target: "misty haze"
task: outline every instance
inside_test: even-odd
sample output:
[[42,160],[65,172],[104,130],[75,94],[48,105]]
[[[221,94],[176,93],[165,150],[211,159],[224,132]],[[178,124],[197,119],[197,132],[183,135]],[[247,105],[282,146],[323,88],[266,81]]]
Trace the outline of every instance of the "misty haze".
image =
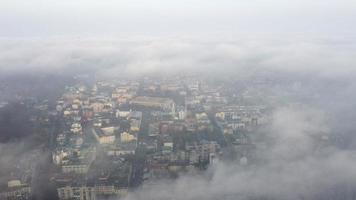
[[146,0],[61,0],[1,0],[0,5],[0,200],[206,200],[356,200],[356,27],[356,2],[351,0],[323,0],[290,2],[281,0]]

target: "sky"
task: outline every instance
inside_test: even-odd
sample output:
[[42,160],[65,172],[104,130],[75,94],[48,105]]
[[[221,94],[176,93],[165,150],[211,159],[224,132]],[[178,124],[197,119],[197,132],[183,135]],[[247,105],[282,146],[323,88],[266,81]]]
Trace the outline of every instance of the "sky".
[[336,36],[355,35],[354,20],[356,16],[356,0],[316,0],[312,1],[306,0],[291,1],[283,0],[182,0],[153,0],[149,1],[139,0],[102,0],[0,0],[0,37],[33,37],[56,36],[87,36],[94,37],[125,34],[148,35],[174,34],[178,35],[187,34],[207,35],[212,34],[251,34],[255,35],[274,34],[291,34]]
[[0,72],[25,71],[37,70],[54,71],[59,69],[82,68],[86,70],[96,68],[107,74],[116,74],[121,71],[129,74],[146,73],[155,73],[159,71],[198,70],[211,69],[217,71],[223,66],[226,71],[247,71],[240,68],[252,66],[257,69],[279,70],[291,72],[306,72],[334,76],[355,74],[356,30],[354,23],[356,16],[356,0],[300,0],[296,1],[276,0],[155,0],[148,1],[136,0],[14,0],[0,0]]

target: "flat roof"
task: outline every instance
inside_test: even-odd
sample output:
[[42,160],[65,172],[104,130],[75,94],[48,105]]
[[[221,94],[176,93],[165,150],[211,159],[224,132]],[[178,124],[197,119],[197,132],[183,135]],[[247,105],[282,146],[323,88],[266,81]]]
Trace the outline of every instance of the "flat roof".
[[164,103],[172,103],[173,101],[172,99],[160,97],[155,97],[141,96],[137,96],[139,97],[135,97],[132,101],[133,102],[149,102]]

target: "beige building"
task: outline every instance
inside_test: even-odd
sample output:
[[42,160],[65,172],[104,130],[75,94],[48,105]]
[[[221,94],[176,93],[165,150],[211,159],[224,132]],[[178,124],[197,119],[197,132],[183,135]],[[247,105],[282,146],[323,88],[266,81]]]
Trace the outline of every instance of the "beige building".
[[100,112],[102,112],[104,108],[104,104],[103,103],[95,102],[97,103],[92,103],[90,106],[93,110],[95,113]]
[[174,101],[168,98],[152,97],[142,96],[140,96],[135,98],[129,102],[133,105],[142,106],[152,108],[157,108],[161,109],[165,111],[169,111],[171,113],[175,113],[175,105]]
[[121,142],[130,142],[134,140],[137,140],[137,138],[133,135],[129,133],[125,132],[121,133],[120,136]]
[[97,141],[101,144],[112,144],[114,143],[116,138],[115,135],[110,134],[106,134],[100,129],[92,129],[92,132]]

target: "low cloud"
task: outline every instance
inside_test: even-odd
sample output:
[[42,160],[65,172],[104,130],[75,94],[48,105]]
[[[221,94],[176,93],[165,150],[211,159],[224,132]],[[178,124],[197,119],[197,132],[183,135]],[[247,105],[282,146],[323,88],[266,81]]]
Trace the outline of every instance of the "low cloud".
[[160,182],[156,185],[141,189],[129,195],[128,200],[147,199],[260,199],[355,199],[356,192],[356,158],[352,150],[341,150],[334,147],[328,138],[332,134],[328,130],[328,124],[322,111],[309,108],[302,108],[289,107],[278,109],[273,116],[271,127],[264,131],[264,137],[270,138],[270,144],[267,140],[257,146],[257,155],[260,161],[243,167],[236,162],[231,163],[221,162],[213,166],[203,176],[183,176],[173,182]]
[[154,37],[125,37],[118,39],[72,39],[56,38],[40,40],[32,39],[1,39],[0,44],[0,69],[2,73],[36,71],[58,73],[98,72],[103,75],[136,75],[160,73],[203,72],[209,73],[232,74],[249,76],[261,71],[283,72],[298,74],[310,74],[325,77],[342,77],[355,75],[356,69],[355,42],[351,39],[337,38],[329,39],[307,39],[300,37],[283,39],[243,37],[236,39],[218,37],[214,38],[164,37],[160,38]]

